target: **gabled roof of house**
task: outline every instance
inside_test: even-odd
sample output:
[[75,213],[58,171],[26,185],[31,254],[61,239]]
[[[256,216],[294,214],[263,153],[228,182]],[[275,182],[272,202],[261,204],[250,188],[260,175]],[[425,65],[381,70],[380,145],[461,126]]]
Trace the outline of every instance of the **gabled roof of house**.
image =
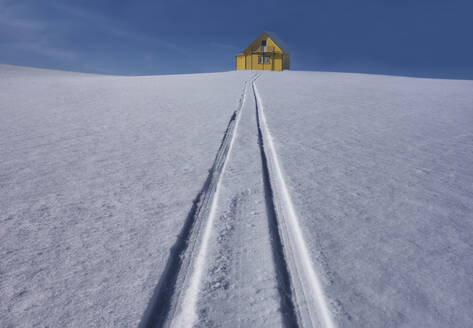
[[290,51],[286,44],[282,41],[276,33],[269,31],[265,31],[262,33],[264,33],[270,37],[281,49],[282,51],[286,53],[290,53]]
[[276,33],[268,31],[264,31],[241,53],[243,53],[249,49],[250,49],[251,45],[255,43],[256,41],[265,36],[271,38],[278,46],[284,53],[290,53],[290,51],[286,44],[283,42],[281,40],[277,35]]

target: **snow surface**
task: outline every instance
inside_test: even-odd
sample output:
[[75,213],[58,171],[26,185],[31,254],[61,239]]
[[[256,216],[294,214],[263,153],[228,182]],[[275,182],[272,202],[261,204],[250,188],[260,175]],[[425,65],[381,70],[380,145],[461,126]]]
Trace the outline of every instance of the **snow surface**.
[[[95,75],[0,65],[0,327],[145,327],[144,317],[176,240],[214,162],[231,117],[237,109],[237,117],[214,193],[207,195],[213,202],[211,217],[201,217],[202,229],[192,229],[190,239],[196,244],[183,254],[190,264],[182,267],[170,307],[171,325],[181,318],[199,326],[273,327],[297,323],[310,327],[300,309],[320,305],[327,316],[319,326],[358,327],[473,327],[473,82],[320,72],[264,72],[255,82],[261,112],[257,118],[256,96],[250,84],[241,94],[246,81],[254,81],[254,71],[167,76],[129,77]],[[322,294],[312,295],[311,270]],[[280,207],[291,208],[295,221],[280,214]]]
[[319,271],[325,275],[324,286],[341,327],[473,327],[473,194],[473,82],[339,73],[285,72],[281,74],[265,73],[257,82],[264,103],[268,124],[275,140],[297,211],[303,223],[306,239],[312,240],[312,257],[319,262]]
[[99,327],[137,327],[178,233],[194,198],[207,174],[230,116],[237,106],[243,83],[250,74],[245,72],[153,77],[117,77],[0,66],[0,258],[0,326]]

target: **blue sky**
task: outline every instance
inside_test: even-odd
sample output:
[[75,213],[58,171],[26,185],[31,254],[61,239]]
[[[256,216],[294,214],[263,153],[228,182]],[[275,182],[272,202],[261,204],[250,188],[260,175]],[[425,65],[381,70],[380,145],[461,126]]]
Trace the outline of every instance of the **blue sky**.
[[276,32],[292,50],[292,69],[363,72],[423,76],[466,78],[473,79],[473,0],[328,0],[294,1],[262,0],[256,1],[172,0],[133,0],[0,0],[0,63],[117,74],[160,74],[226,71],[234,69],[234,55],[242,50],[265,29]]

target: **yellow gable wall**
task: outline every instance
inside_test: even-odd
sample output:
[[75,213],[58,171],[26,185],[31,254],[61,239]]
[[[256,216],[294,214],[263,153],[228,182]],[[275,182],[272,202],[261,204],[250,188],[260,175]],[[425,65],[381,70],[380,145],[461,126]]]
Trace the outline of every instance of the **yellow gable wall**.
[[260,35],[256,40],[252,42],[248,48],[243,51],[244,54],[248,54],[252,51],[259,51],[261,47],[261,40],[266,39],[267,41],[267,49],[268,51],[272,51],[280,53],[284,53],[280,48],[270,37],[265,35]]

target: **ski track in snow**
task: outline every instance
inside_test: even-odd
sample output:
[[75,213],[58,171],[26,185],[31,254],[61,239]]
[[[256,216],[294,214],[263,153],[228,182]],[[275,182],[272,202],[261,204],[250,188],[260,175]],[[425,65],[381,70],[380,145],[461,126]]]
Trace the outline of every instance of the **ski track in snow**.
[[264,145],[264,139],[261,127],[260,114],[258,108],[258,99],[255,90],[255,80],[252,84],[252,88],[255,105],[256,126],[258,135],[258,144],[261,156],[262,168],[261,167],[264,187],[264,195],[267,211],[269,230],[271,238],[271,245],[276,273],[276,277],[278,281],[278,289],[281,299],[281,306],[285,327],[298,327],[298,320],[294,302],[291,280],[287,260],[284,251],[283,241],[281,237],[280,229],[281,229],[276,211],[276,206],[273,188],[271,181],[270,171],[268,159]]
[[260,151],[262,162],[262,175],[271,240],[271,244],[278,288],[281,299],[281,309],[284,325],[288,327],[316,327],[335,328],[321,285],[308,251],[294,206],[287,188],[273,141],[264,116],[263,105],[255,83],[259,76],[255,76],[251,81],[245,83],[238,107],[230,120],[212,168],[202,190],[196,198],[187,220],[175,245],[172,250],[168,265],[159,283],[154,296],[141,327],[169,326],[174,327],[193,327],[199,319],[197,307],[204,272],[207,266],[210,239],[213,232],[218,209],[222,178],[230,158],[236,137],[249,83],[250,83],[255,101],[255,110]]
[[[299,303],[299,307],[303,307],[303,302],[310,318],[312,327],[318,327],[335,328],[335,324],[331,316],[322,288],[320,281],[316,272],[308,251],[299,222],[299,220],[295,210],[288,190],[285,181],[270,131],[268,129],[261,99],[254,80],[252,86],[256,100],[256,107],[258,118],[259,128],[263,141],[263,147],[266,157],[269,161],[269,166],[271,185],[276,197],[274,205],[277,212],[278,223],[281,228],[280,232],[283,238],[284,247],[288,249],[285,252],[287,259],[293,263],[289,268],[293,280],[297,277],[302,287],[301,290],[295,289],[296,299]],[[305,322],[301,320],[300,324],[305,327]]]
[[[208,240],[213,223],[215,210],[218,199],[219,184],[220,178],[225,169],[227,160],[231,151],[240,116],[240,112],[244,102],[248,82],[245,82],[239,103],[228,124],[213,165],[201,190],[194,200],[184,225],[174,245],[171,249],[169,258],[163,273],[151,299],[139,327],[146,328],[166,326],[177,327],[191,327],[196,318],[195,307],[198,295],[198,288],[201,278],[208,245]],[[179,305],[180,295],[185,289],[185,294],[182,303],[180,314],[174,315]],[[201,224],[206,226],[199,246]],[[184,287],[189,277],[190,272],[192,272],[188,289]],[[194,252],[199,252],[193,265]]]
[[[152,320],[147,322],[143,327],[152,327],[160,325],[174,327],[192,327],[198,318],[196,306],[199,294],[199,290],[202,278],[203,271],[206,266],[206,258],[208,251],[208,246],[215,219],[219,196],[221,177],[225,171],[233,146],[236,137],[242,109],[245,102],[246,93],[248,82],[246,80],[240,99],[238,107],[235,111],[231,119],[215,161],[215,163],[203,188],[203,197],[200,193],[194,204],[199,208],[193,216],[192,221],[196,221],[195,227],[189,228],[188,236],[184,239],[186,244],[192,244],[189,250],[183,249],[177,257],[182,258],[186,253],[188,269],[185,272],[179,287],[174,286],[175,293],[167,306],[168,311],[160,316],[159,320]],[[161,312],[159,306],[154,306],[155,312]],[[204,231],[200,234],[200,227],[203,223]],[[156,297],[158,303],[162,297]],[[173,314],[167,313],[172,308]],[[198,205],[200,198],[204,199]],[[206,188],[205,185],[210,185],[210,188]],[[180,272],[175,272],[176,277]],[[169,289],[168,285],[163,288]],[[210,202],[210,210],[208,207]]]
[[231,137],[228,147],[222,162],[222,167],[218,175],[208,217],[206,221],[201,243],[194,264],[194,269],[191,274],[189,286],[187,288],[184,293],[182,303],[180,304],[181,310],[175,317],[171,319],[171,327],[192,327],[198,317],[196,307],[203,270],[204,270],[209,241],[215,219],[215,215],[218,203],[221,177],[224,173],[228,162],[228,159],[231,154],[239,123],[241,117],[240,112],[243,107],[245,100],[247,86],[247,82],[245,85],[239,107],[235,113],[236,117],[236,121],[232,130]]

